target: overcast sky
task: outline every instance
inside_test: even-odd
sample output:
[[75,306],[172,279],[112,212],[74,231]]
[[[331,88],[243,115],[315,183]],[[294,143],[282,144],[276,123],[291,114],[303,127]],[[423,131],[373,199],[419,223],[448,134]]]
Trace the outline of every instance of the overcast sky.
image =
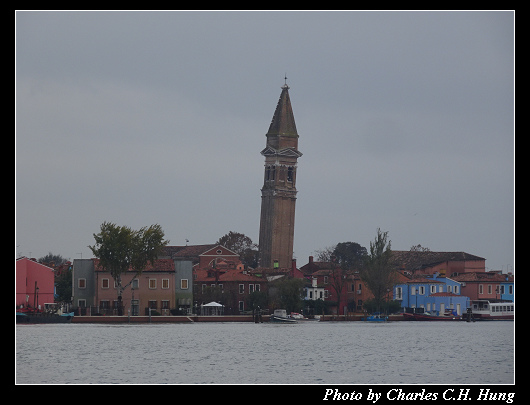
[[488,269],[514,270],[514,12],[20,12],[16,13],[16,255],[40,257],[50,252],[72,259],[92,257],[88,247],[103,220],[138,228],[159,222],[172,245],[212,243],[231,230],[243,233],[258,242],[264,157],[260,156],[286,73],[302,154],[298,162],[295,255],[302,266],[316,250],[350,240],[368,248],[378,227],[389,232],[393,250],[407,250],[417,243],[434,251],[461,251],[485,257]]

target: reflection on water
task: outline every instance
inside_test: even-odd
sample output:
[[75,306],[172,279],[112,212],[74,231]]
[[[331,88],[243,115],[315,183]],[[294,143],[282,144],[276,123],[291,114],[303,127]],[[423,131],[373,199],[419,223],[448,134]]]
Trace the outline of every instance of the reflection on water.
[[357,322],[304,322],[292,325],[240,323],[150,324],[117,325],[81,324],[16,325],[16,383],[221,383],[240,384],[270,383],[327,384],[333,383],[370,384],[387,383],[454,384],[514,383],[514,322],[496,322],[468,323],[390,322],[382,325]]

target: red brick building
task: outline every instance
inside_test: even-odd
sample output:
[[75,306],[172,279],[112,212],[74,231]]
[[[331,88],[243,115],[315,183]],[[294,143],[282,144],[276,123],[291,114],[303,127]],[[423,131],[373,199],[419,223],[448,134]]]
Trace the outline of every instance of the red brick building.
[[452,277],[452,279],[461,283],[461,295],[467,296],[472,300],[498,300],[502,299],[501,284],[514,281],[513,275],[500,274],[495,272],[468,272]]
[[443,252],[421,251],[392,251],[392,259],[396,270],[400,270],[406,274],[413,275],[431,275],[437,273],[442,273],[450,277],[457,274],[473,272],[485,272],[485,260],[487,259],[464,252]]

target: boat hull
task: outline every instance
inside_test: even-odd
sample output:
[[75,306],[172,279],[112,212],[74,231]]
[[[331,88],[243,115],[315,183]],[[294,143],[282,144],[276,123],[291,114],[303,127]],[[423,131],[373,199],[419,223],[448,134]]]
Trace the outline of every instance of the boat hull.
[[438,316],[422,314],[416,313],[417,314],[411,313],[403,313],[403,315],[406,319],[418,321],[461,321],[463,320],[461,316]]
[[291,323],[289,324],[297,323],[297,320],[292,318],[280,317],[281,316],[271,315],[269,321],[275,323]]
[[495,316],[479,314],[473,314],[473,316],[474,320],[479,321],[493,321],[498,320],[513,321],[514,319],[514,315],[499,315]]
[[36,314],[28,313],[16,313],[16,324],[32,324],[55,323],[70,323],[74,315],[72,313],[60,315],[55,314],[35,313]]

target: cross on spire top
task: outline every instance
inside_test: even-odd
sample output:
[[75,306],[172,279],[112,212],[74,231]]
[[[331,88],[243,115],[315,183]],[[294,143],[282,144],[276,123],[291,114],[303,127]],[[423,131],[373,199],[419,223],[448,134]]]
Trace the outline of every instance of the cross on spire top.
[[284,86],[280,87],[283,89],[289,89],[289,87],[286,82],[287,81],[287,77],[285,73],[284,81],[285,79]]

